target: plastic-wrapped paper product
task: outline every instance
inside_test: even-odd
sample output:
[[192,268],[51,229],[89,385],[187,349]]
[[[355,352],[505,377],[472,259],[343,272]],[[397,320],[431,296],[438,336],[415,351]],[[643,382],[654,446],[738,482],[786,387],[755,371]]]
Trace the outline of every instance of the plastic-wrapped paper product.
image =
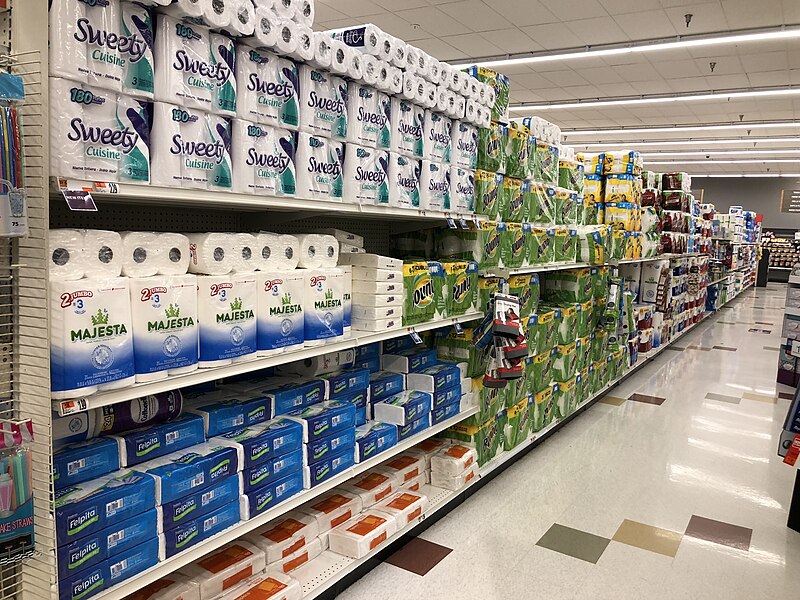
[[682,191],[687,193],[691,191],[691,177],[688,173],[682,172],[675,172],[671,173],[666,173],[661,176],[661,189],[665,191],[668,190],[673,190]]
[[513,222],[505,223],[506,229],[501,238],[501,257],[504,268],[520,268],[523,264],[526,255],[525,250],[528,250],[527,239],[531,229],[530,224],[524,224]]
[[537,139],[534,166],[535,169],[532,175],[534,179],[554,186],[558,184],[558,177],[559,151],[558,147],[543,140]]
[[585,153],[581,156],[584,167],[585,176],[593,175],[591,176],[601,176],[604,174],[605,154],[601,153],[591,154]]
[[505,175],[503,183],[503,189],[501,197],[499,214],[502,221],[520,223],[525,220],[526,215],[524,210],[525,208],[524,199],[522,191],[522,181]]
[[606,151],[604,154],[604,174],[629,174],[639,176],[643,169],[643,162],[640,154],[636,151]]
[[477,168],[483,170],[496,172],[503,171],[505,164],[505,151],[507,146],[508,130],[507,126],[492,122],[488,128],[482,128],[478,130],[478,145]]
[[574,227],[570,227],[565,225],[555,227],[554,246],[554,262],[576,262],[577,246],[577,231]]
[[529,222],[537,224],[551,224],[555,223],[555,197],[556,189],[538,181],[530,182],[530,194],[528,202],[527,218]]
[[627,251],[628,240],[630,232],[618,229],[614,229],[611,233],[611,249],[610,258],[614,260],[620,260],[624,259]]
[[605,223],[612,226],[613,229],[620,229],[628,231],[635,231],[639,216],[639,205],[628,202],[614,202],[605,204]]
[[641,193],[641,181],[637,176],[626,174],[610,175],[605,178],[605,186],[604,203],[619,202],[636,202]]
[[488,68],[480,66],[472,66],[466,69],[467,74],[478,79],[482,83],[488,84],[493,91],[494,100],[491,104],[491,120],[497,122],[508,123],[508,111],[510,96],[510,82],[508,77],[498,73]]
[[561,159],[559,162],[559,178],[558,185],[565,188],[579,192],[583,192],[584,186],[584,167],[582,163],[574,161],[570,161]]
[[525,179],[531,176],[530,167],[529,152],[530,148],[529,141],[530,133],[528,128],[517,123],[513,123],[507,129],[508,133],[506,149],[506,161],[505,174],[510,177]]
[[540,293],[539,274],[525,274],[512,276],[508,279],[509,293],[518,297],[520,301],[520,316],[527,317],[535,311],[538,305]]
[[660,229],[660,219],[657,210],[654,206],[644,206],[640,208],[641,229],[643,233],[655,232]]
[[609,233],[609,228],[604,225],[589,225],[577,227],[579,241],[578,246],[578,261],[593,264],[603,264],[607,261],[606,250],[607,240]]
[[533,265],[544,264],[554,262],[554,242],[555,230],[552,228],[533,226],[529,238],[529,246],[528,264]]
[[490,219],[496,219],[498,214],[500,205],[500,197],[503,191],[504,181],[503,175],[494,172],[482,170],[477,170],[475,173],[475,212],[486,216]]

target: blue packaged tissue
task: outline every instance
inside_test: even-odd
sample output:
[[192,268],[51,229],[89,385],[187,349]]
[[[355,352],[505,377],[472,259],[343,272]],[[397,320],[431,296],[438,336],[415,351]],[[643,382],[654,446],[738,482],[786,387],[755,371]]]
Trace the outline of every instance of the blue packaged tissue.
[[380,356],[381,352],[381,346],[380,342],[374,342],[366,345],[358,346],[355,350],[355,356],[356,360],[362,359],[366,359]]
[[69,577],[71,574],[78,573],[143,542],[156,538],[159,532],[159,523],[158,514],[155,508],[116,525],[64,545],[59,545],[57,549],[59,578]]
[[378,422],[371,422],[361,426],[356,429],[356,441],[357,447],[356,462],[362,462],[388,449],[397,444],[398,440],[398,429],[396,425]]
[[412,422],[407,425],[398,427],[398,442],[402,441],[416,434],[421,432],[430,427],[430,412],[422,417]]
[[357,427],[363,425],[367,422],[368,418],[367,413],[367,405],[360,407],[356,406],[355,425]]
[[410,373],[419,371],[433,365],[438,361],[435,349],[414,349],[401,350],[391,354],[384,354],[382,357],[382,366],[383,370],[399,373]]
[[267,382],[259,388],[258,392],[264,395],[270,402],[273,416],[277,416],[324,401],[325,385],[321,380],[317,379],[301,382],[287,381],[283,379],[276,379],[273,383]]
[[355,426],[363,425],[367,419],[367,408],[369,392],[368,388],[349,396],[340,399],[339,402],[350,402],[356,407]]
[[381,360],[379,355],[365,358],[357,359],[354,365],[355,368],[362,368],[367,369],[370,373],[374,373],[380,371],[381,367]]
[[189,414],[182,416],[171,422],[153,425],[114,435],[109,437],[118,441],[121,467],[129,467],[206,441],[203,420],[200,416]]
[[174,528],[165,531],[160,537],[162,544],[162,550],[166,558],[173,556],[229,527],[233,526],[240,521],[240,507],[238,503],[229,503],[221,508],[183,522]]
[[203,418],[205,430],[207,437],[214,437],[231,431],[263,422],[272,417],[270,402],[261,394],[238,394],[219,399],[216,394],[209,394],[205,401],[203,395],[191,401],[188,412],[199,415]]
[[381,342],[381,349],[383,354],[391,354],[399,351],[413,349],[418,347],[418,345],[409,335],[394,338]]
[[312,488],[324,482],[350,468],[355,464],[355,454],[354,447],[343,448],[339,453],[329,455],[324,459],[308,467],[310,486]]
[[356,441],[356,437],[355,428],[349,428],[338,433],[309,442],[306,446],[307,464],[312,465],[324,459],[328,456],[339,452],[344,448],[354,448]]
[[234,476],[241,468],[242,459],[236,448],[208,443],[203,443],[183,451],[178,452],[144,463],[140,467],[156,479],[156,497],[158,504],[171,502],[186,495],[209,487],[225,478]]
[[406,382],[408,389],[412,389],[433,392],[453,386],[461,381],[461,371],[454,363],[438,363],[408,374],[406,377]]
[[440,406],[432,411],[431,416],[431,424],[434,425],[458,415],[460,412],[460,398],[455,401],[445,405]]
[[267,422],[228,433],[213,439],[213,443],[241,448],[244,459],[243,468],[249,468],[286,453],[301,448],[303,443],[303,426],[294,420],[284,417],[279,417]]
[[240,498],[242,518],[250,519],[276,506],[291,497],[303,491],[305,487],[305,475],[304,471],[299,471],[267,484],[259,489],[246,493]]
[[431,393],[414,390],[407,390],[379,401],[372,405],[372,416],[375,421],[390,423],[400,426],[404,426],[431,412],[433,398]]
[[446,389],[440,390],[433,393],[433,409],[447,405],[459,400],[462,395],[462,390],[460,382],[459,383]]
[[243,491],[242,475],[238,472],[235,476],[225,478],[209,487],[192,492],[173,501],[162,503],[161,507],[163,528],[165,530],[173,528],[186,520],[193,519],[206,514],[232,502],[236,502]]
[[156,506],[155,497],[155,481],[152,476],[138,471],[119,471],[103,477],[59,490],[55,495],[56,523],[57,540],[59,545],[66,544],[109,527],[114,526],[132,517],[137,516]]
[[405,374],[386,371],[381,371],[371,375],[369,387],[370,391],[370,402],[374,403],[379,400],[397,394],[405,389]]
[[355,427],[355,406],[348,402],[333,402],[324,404],[319,404],[289,413],[287,417],[299,422],[304,427],[304,442],[310,442],[322,437],[329,436],[344,430]]
[[246,492],[255,490],[273,481],[284,477],[296,471],[300,471],[305,465],[304,452],[301,448],[292,452],[279,456],[248,469],[243,472],[244,490]]
[[343,397],[348,396],[357,391],[367,388],[370,377],[370,373],[368,369],[359,368],[357,369],[350,369],[320,376],[325,384],[326,400],[337,400]]
[[56,490],[72,485],[88,481],[117,470],[120,468],[119,449],[117,441],[105,438],[97,438],[69,445],[55,452],[53,456],[53,482]]

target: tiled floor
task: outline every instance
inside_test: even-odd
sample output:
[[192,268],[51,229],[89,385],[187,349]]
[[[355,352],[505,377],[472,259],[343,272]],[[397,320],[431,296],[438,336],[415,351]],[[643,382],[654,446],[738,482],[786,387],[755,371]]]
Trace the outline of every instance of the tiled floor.
[[780,324],[768,332],[748,330],[765,317],[779,324],[786,286],[770,284],[769,288],[746,292],[719,316],[709,319],[680,341],[681,347],[715,348],[711,351],[666,352],[612,391],[606,402],[598,403],[494,479],[456,509],[420,537],[453,550],[422,576],[384,562],[339,596],[343,600],[373,600],[377,598],[488,600],[541,598],[594,600],[794,598],[800,585],[800,535],[784,527],[795,473],[776,456],[777,437],[790,401],[783,396],[791,389],[775,385],[777,353],[767,349],[779,346]]

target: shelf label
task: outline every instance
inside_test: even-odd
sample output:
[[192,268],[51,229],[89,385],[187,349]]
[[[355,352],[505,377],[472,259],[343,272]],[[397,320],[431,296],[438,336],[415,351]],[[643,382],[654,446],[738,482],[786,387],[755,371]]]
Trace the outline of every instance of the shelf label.
[[798,456],[800,455],[800,434],[796,435],[783,460],[783,462],[792,466],[796,464]]
[[461,218],[459,222],[460,225],[462,229],[467,230],[469,230],[470,227],[469,224],[465,218]]
[[70,210],[84,212],[97,212],[97,208],[91,193],[87,190],[80,190],[62,189],[61,193],[65,200]]
[[454,328],[457,334],[462,334],[463,332],[463,328],[461,324],[459,323],[454,323]]
[[417,333],[415,329],[411,328],[409,331],[409,335],[414,342],[418,345],[420,345],[424,342],[418,332]]
[[83,412],[88,410],[88,404],[86,399],[65,400],[60,403],[60,412],[62,416],[67,416],[79,412]]
[[447,218],[447,224],[450,229],[457,229],[457,227],[454,219],[452,218]]

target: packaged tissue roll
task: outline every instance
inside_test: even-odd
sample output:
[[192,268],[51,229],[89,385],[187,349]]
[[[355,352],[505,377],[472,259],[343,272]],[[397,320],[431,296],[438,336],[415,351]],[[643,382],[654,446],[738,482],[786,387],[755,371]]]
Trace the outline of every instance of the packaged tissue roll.
[[530,223],[520,223],[510,222],[505,224],[505,230],[501,236],[501,260],[504,268],[520,268],[523,264],[528,248],[528,237],[531,231]]
[[343,201],[360,204],[377,205],[390,205],[389,153],[384,150],[347,143],[344,162],[344,180]]
[[231,122],[224,118],[196,110],[190,110],[171,104],[155,103],[151,144],[152,161],[158,168],[153,172],[152,183],[159,186],[220,190],[232,189],[233,177],[230,152],[231,148]]
[[348,132],[348,87],[345,80],[326,72],[315,69],[308,65],[300,65],[299,70],[301,98],[300,109],[300,129],[309,133],[343,140],[347,138]]
[[391,152],[389,156],[389,206],[417,209],[421,208],[421,174],[422,166],[420,160],[412,158]]
[[432,161],[422,160],[422,167],[420,185],[421,207],[428,210],[447,211],[451,210],[451,186],[449,165]]
[[298,197],[305,198],[341,201],[343,194],[343,178],[344,144],[340,142],[316,135],[300,132],[297,137],[296,165]]
[[530,147],[529,142],[530,133],[527,127],[513,123],[508,129],[507,147],[505,152],[506,158],[505,172],[506,176],[521,179],[525,179],[531,176],[529,169],[529,151]]
[[524,197],[522,191],[522,181],[505,175],[504,179],[499,211],[500,219],[505,222],[513,222],[520,223],[526,219]]
[[477,166],[478,169],[495,172],[502,171],[505,165],[505,150],[507,146],[508,131],[507,127],[498,123],[492,122],[489,127],[478,129],[478,143]]
[[280,127],[295,129],[299,126],[299,82],[298,67],[292,60],[267,51],[241,44],[237,47],[236,70],[236,78],[238,86],[237,113],[239,118],[247,121]]
[[498,73],[488,68],[480,66],[471,66],[466,70],[469,75],[478,79],[480,82],[488,84],[494,92],[494,102],[491,107],[491,120],[495,122],[508,123],[508,112],[510,96],[510,82],[508,77]]
[[442,292],[447,310],[447,316],[462,315],[474,310],[477,303],[478,287],[478,264],[473,261],[446,260],[442,262],[444,273],[444,283]]
[[282,351],[283,348],[302,345],[304,340],[304,329],[303,296],[305,280],[303,271],[269,272],[260,271],[256,273],[258,293],[257,314],[258,355],[265,355]]
[[456,212],[465,213],[473,213],[475,210],[475,194],[474,171],[453,165],[452,164],[450,172],[451,192],[451,206]]
[[256,316],[257,302],[256,277],[252,273],[215,276],[200,276],[197,280],[197,292],[199,332],[199,367],[209,367],[229,364],[235,359],[254,354],[257,348]]
[[306,345],[310,345],[332,337],[339,337],[343,335],[343,310],[344,274],[338,269],[333,268],[325,271],[303,270],[305,290],[303,294],[304,310],[304,326]]
[[608,151],[604,153],[604,174],[626,174],[640,176],[643,169],[643,161],[638,151],[618,151],[616,152]]
[[405,299],[403,313],[403,325],[413,325],[433,319],[436,309],[436,298],[433,279],[428,262],[422,261],[404,261],[403,268],[403,279]]
[[608,175],[605,179],[605,189],[604,200],[605,204],[617,202],[637,202],[641,193],[641,181],[639,177],[627,174],[621,174],[617,175]]
[[558,184],[558,179],[559,151],[557,146],[552,145],[545,141],[537,139],[534,164],[535,170],[533,174],[534,179],[554,186]]
[[447,117],[437,112],[430,110],[426,110],[425,115],[423,135],[423,156],[429,160],[444,163],[450,163],[451,159],[452,145],[452,121]]
[[529,206],[528,220],[533,223],[540,224],[555,224],[557,217],[557,190],[555,187],[546,185],[538,182],[531,183],[531,191],[532,195]]
[[391,130],[390,139],[391,151],[407,156],[419,158],[423,157],[423,131],[425,110],[407,99],[392,97],[391,114]]
[[558,186],[581,193],[584,188],[584,167],[582,163],[568,160],[559,159],[559,175]]
[[348,85],[348,113],[350,122],[348,126],[347,141],[355,144],[388,150],[390,146],[392,115],[391,116],[392,104],[388,95],[371,87],[351,81]]
[[233,190],[241,193],[260,194],[275,196],[294,196],[296,191],[295,145],[296,135],[288,130],[236,119],[233,123],[232,144]]
[[503,191],[504,180],[503,175],[494,172],[481,170],[476,170],[474,179],[475,183],[475,212],[486,216],[490,219],[496,219],[498,214],[500,205],[500,197]]
[[150,114],[145,104],[128,96],[58,78],[50,78],[50,103],[62,109],[51,114],[50,125],[51,175],[108,182],[129,182],[148,183],[150,179]]
[[477,167],[478,131],[476,127],[464,121],[457,120],[452,122],[452,145],[451,160],[453,164],[466,169],[473,170]]
[[529,247],[528,264],[532,265],[543,264],[554,262],[555,257],[554,250],[554,245],[555,229],[551,228],[533,226],[531,230],[528,247]]

